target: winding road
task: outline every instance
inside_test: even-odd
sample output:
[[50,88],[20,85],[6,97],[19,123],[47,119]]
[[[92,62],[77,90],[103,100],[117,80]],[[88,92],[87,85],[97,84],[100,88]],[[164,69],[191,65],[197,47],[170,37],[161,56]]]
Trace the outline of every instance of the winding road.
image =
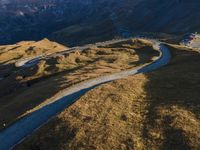
[[55,57],[57,55],[67,54],[78,50],[78,51],[82,51],[86,49],[91,47],[92,46],[104,46],[115,43],[125,41],[128,39],[115,39],[113,40],[103,42],[99,42],[94,44],[88,44],[83,46],[79,46],[73,47],[65,51],[58,52],[53,54],[45,55],[47,56],[39,55],[34,57],[23,59],[20,60],[15,63],[15,66],[18,67],[27,68],[32,66],[38,63],[40,60],[45,58],[46,59],[50,59],[51,57]]
[[0,133],[0,150],[6,150],[11,149],[22,141],[29,135],[46,123],[49,120],[56,115],[65,109],[70,105],[76,101],[83,95],[90,90],[102,84],[110,82],[119,79],[124,78],[128,76],[133,75],[140,73],[146,73],[152,71],[161,67],[169,63],[171,56],[171,55],[167,47],[163,44],[159,42],[153,40],[154,44],[154,49],[158,50],[160,51],[160,55],[158,59],[152,63],[148,65],[143,66],[136,69],[128,70],[113,74],[99,77],[81,83],[71,87],[65,92],[61,93],[61,95],[59,95],[55,101],[48,104],[40,109],[35,111],[21,119],[7,128],[1,132]]

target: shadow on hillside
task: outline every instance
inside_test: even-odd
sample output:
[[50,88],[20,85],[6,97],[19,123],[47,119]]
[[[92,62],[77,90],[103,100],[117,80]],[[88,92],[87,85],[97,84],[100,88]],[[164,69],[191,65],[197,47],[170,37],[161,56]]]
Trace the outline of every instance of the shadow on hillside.
[[[162,143],[160,149],[176,149],[178,150],[191,149],[191,145],[188,139],[190,138],[184,132],[182,127],[177,128],[172,122],[176,121],[177,117],[174,113],[172,116],[170,108],[177,107],[183,108],[185,110],[191,112],[198,118],[200,114],[200,64],[200,53],[194,51],[184,50],[180,50],[170,47],[171,51],[173,56],[171,62],[166,66],[158,70],[151,73],[145,74],[148,80],[144,88],[146,92],[147,98],[150,102],[150,106],[148,108],[147,121],[145,122],[144,133],[144,137],[151,140],[148,142],[150,147],[152,147],[152,143],[159,145],[158,143]],[[152,137],[153,136],[148,133],[153,130],[155,133],[159,130],[163,132],[160,133],[165,139]],[[167,116],[162,116],[157,110],[164,111],[164,107],[168,109]],[[177,120],[182,121],[182,125],[185,124],[184,120]],[[194,136],[193,139],[198,139],[199,137]],[[192,125],[188,128],[193,128]],[[196,145],[200,146],[197,142]],[[184,117],[190,117],[189,115]]]
[[[175,117],[169,115],[163,117],[163,123],[161,127],[156,124],[156,119],[159,119],[159,115],[157,111],[158,107],[168,107],[176,105],[185,108],[198,116],[199,112],[198,106],[200,105],[200,99],[199,95],[200,87],[199,85],[200,81],[200,57],[199,53],[190,51],[179,50],[175,50],[171,48],[173,57],[170,64],[158,70],[151,73],[146,74],[148,81],[144,87],[147,95],[147,99],[150,103],[148,110],[147,120],[145,123],[144,131],[143,131],[145,139],[151,139],[147,145],[147,150],[150,146],[153,149],[152,143],[155,144],[161,143],[161,146],[156,149],[170,150],[168,149],[183,150],[187,150],[192,149],[190,144],[187,140],[187,138],[185,134],[181,128],[174,128],[171,124]],[[35,137],[29,138],[22,146],[24,150],[31,147],[37,149],[47,149],[50,147],[43,147],[50,145],[45,141],[48,140],[51,144],[51,148],[53,149],[63,145],[67,146],[74,137],[78,129],[74,129],[66,120],[62,120],[56,116],[49,124],[44,127],[33,136]],[[155,128],[159,130],[163,130],[163,134],[164,138],[163,142],[158,139],[154,139],[149,135],[149,131]],[[74,143],[73,147],[80,146],[79,143],[81,140]],[[54,130],[48,134],[43,134],[50,130]],[[44,139],[37,139],[41,136]],[[62,79],[59,81],[62,82]],[[30,147],[30,143],[32,144]]]
[[[182,50],[176,50],[171,47],[173,57],[170,64],[158,70],[151,73],[145,74],[148,80],[144,87],[146,92],[148,102],[150,102],[148,109],[147,119],[144,125],[144,139],[148,139],[147,144],[147,149],[151,148],[154,149],[154,147],[152,144],[159,145],[156,149],[160,149],[167,150],[171,149],[180,150],[188,150],[194,148],[198,149],[200,147],[192,147],[188,140],[188,135],[184,132],[182,128],[177,128],[172,126],[172,122],[177,119],[175,114],[172,115],[168,114],[158,121],[163,123],[158,125],[157,121],[162,114],[158,114],[157,109],[161,107],[166,108],[166,107],[177,106],[182,107],[198,116],[199,116],[199,111],[200,99],[199,95],[200,87],[199,85],[200,81],[200,57],[199,53],[190,51]],[[66,145],[76,136],[76,132],[78,129],[73,128],[67,120],[63,120],[57,117],[35,134],[34,133],[34,137],[30,138],[22,145],[23,149],[33,148],[34,149],[48,149],[50,144],[52,149],[57,149],[58,146]],[[152,138],[149,133],[149,130],[163,130],[163,139],[156,138]],[[80,146],[86,147],[84,145],[78,145],[81,140],[79,141],[75,141],[73,147]],[[43,134],[50,130],[54,130],[48,134]],[[184,120],[180,120],[182,124],[186,124]],[[61,77],[60,82],[65,81]],[[198,138],[192,137],[198,142]],[[173,110],[169,109],[169,113]],[[42,139],[38,139],[41,135]],[[49,144],[45,141],[48,140]],[[199,144],[195,144],[198,146]]]
[[[80,66],[50,75],[41,77],[36,79],[32,79],[31,81],[21,83],[20,80],[16,80],[16,74],[12,75],[12,74],[7,77],[1,82],[0,93],[1,98],[0,105],[1,103],[0,112],[0,129],[5,127],[18,117],[23,115],[23,114],[39,105],[47,99],[51,98],[53,96],[60,91],[64,89],[73,85],[72,81],[68,81],[62,76],[77,71],[75,70],[79,70],[84,69],[84,71],[80,73],[85,73],[93,71],[92,69],[88,70],[82,68],[87,68],[87,65],[82,65],[84,66]],[[152,57],[153,56],[157,56],[158,52],[153,50],[149,50],[149,46],[145,47],[144,45],[144,47],[137,50],[136,49],[136,53],[139,57],[139,61],[135,62],[131,62],[131,65],[137,66],[141,65],[145,62],[149,61]],[[10,68],[10,66],[4,66],[4,68]],[[23,78],[27,76],[26,73],[23,77]],[[28,74],[31,73],[29,69]],[[74,82],[76,83],[80,82],[79,80],[78,82]],[[97,61],[99,60],[95,60],[93,61]],[[91,62],[89,63],[93,63],[95,62]],[[65,83],[64,87],[63,83]],[[79,75],[81,74],[76,74]]]
[[0,63],[0,77],[5,78],[3,77],[8,77],[13,71],[14,69],[15,71],[15,65],[14,64],[10,64]]
[[[50,98],[60,91],[64,89],[73,85],[71,82],[67,83],[63,76],[78,69],[81,69],[87,66],[83,66],[81,67],[75,67],[75,68],[56,73],[51,75],[39,78],[23,83],[19,82],[21,81],[16,80],[15,74],[11,75],[7,77],[1,81],[0,92],[1,99],[0,100],[1,107],[0,108],[0,129],[5,128],[5,125],[8,125],[19,117],[21,116],[29,110],[30,110],[41,104],[45,100]],[[64,87],[62,87],[62,85],[64,81],[68,85]],[[18,96],[20,94],[23,96]]]
[[[152,56],[158,57],[159,56],[159,52],[154,50],[152,49],[154,48],[148,48],[150,47],[146,46],[135,50],[136,54],[139,56],[139,60],[136,62],[131,63],[134,65],[142,65],[144,61],[148,63],[152,62]],[[148,62],[146,61],[149,60]]]
[[[85,70],[80,72],[82,73],[82,74],[93,71],[93,69],[86,69],[88,64],[80,66],[78,66],[74,68],[55,73],[51,75],[45,76],[35,79],[33,79],[27,82],[19,82],[21,81],[16,79],[16,75],[20,76],[20,72],[19,74],[15,74],[15,73],[10,75],[3,80],[2,80],[0,89],[1,89],[0,93],[1,97],[0,104],[1,104],[0,111],[0,128],[4,128],[8,126],[14,120],[28,111],[34,108],[39,105],[46,100],[50,98],[60,91],[69,87],[76,83],[80,82],[81,81],[77,81],[73,83],[71,82],[73,81],[69,81],[64,77],[63,76],[73,72],[76,72],[76,70]],[[132,62],[132,65],[138,66],[142,64],[153,56],[158,54],[158,52],[151,51],[147,52],[148,56],[145,55],[146,48],[136,51],[138,55],[140,60],[136,62]],[[22,78],[26,77],[30,72],[30,70],[28,70],[28,74],[24,74]],[[81,75],[80,73],[76,73],[77,76]],[[94,63],[95,61],[99,61],[97,60],[89,63]],[[24,70],[21,70],[22,74],[23,74]],[[4,66],[5,69],[9,66]]]
[[[61,119],[56,117],[50,122],[42,128],[39,130],[45,130],[43,131],[36,131],[36,133],[31,137],[26,139],[26,142],[23,142],[23,145],[18,145],[14,148],[17,150],[18,149],[24,150],[28,149],[35,150],[49,149],[50,146],[52,150],[54,149],[58,149],[59,148],[58,145],[65,143],[69,143],[75,137],[77,132],[79,129],[71,127],[70,122],[66,121],[64,121]],[[45,131],[45,133],[49,131],[53,131],[54,132],[49,132],[49,134],[43,134]],[[48,144],[46,144],[47,141],[42,139],[48,139]],[[59,128],[56,126],[59,125]],[[42,138],[39,138],[40,137]]]

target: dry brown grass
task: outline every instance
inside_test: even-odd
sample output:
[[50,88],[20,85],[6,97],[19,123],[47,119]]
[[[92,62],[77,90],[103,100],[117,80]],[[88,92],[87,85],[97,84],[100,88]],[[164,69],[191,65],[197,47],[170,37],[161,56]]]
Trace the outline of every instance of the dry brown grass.
[[144,44],[139,45],[137,41],[132,41],[128,44],[132,45],[136,44],[139,46],[133,50],[130,48],[126,48],[120,45],[116,48],[96,47],[92,47],[81,52],[76,51],[69,54],[56,55],[49,59],[42,59],[39,63],[34,66],[30,68],[26,68],[11,75],[5,79],[1,81],[0,92],[1,97],[0,100],[1,105],[0,110],[0,120],[1,128],[3,128],[20,117],[44,105],[54,99],[57,94],[63,90],[73,85],[82,81],[87,80],[99,76],[119,71],[136,67],[145,63],[151,62],[153,57],[158,55],[158,53],[152,49],[151,45],[147,46]]
[[42,40],[37,42],[33,41],[24,42],[20,42],[16,44],[12,45],[6,45],[0,46],[0,63],[4,63],[8,64],[9,63],[13,63],[20,59],[27,58],[43,54],[47,54],[46,55],[60,51],[67,50],[68,48],[64,46],[54,42],[48,40],[48,39],[44,39]]
[[148,110],[149,112],[147,116],[146,125],[144,132],[144,134],[148,140],[147,141],[148,145],[154,149],[195,149],[199,149],[200,145],[200,125],[199,127],[200,119],[200,102],[199,95],[200,85],[199,87],[200,79],[199,77],[200,73],[200,54],[198,49],[193,50],[187,48],[183,48],[179,46],[168,45],[172,52],[173,58],[170,64],[166,67],[157,72],[152,73],[147,75],[149,80],[145,87],[146,92],[148,93],[147,98],[151,100],[150,105]]
[[5,77],[9,76],[14,72],[18,71],[21,68],[16,67],[16,62],[22,59],[29,58],[31,58],[42,55],[48,55],[57,52],[67,50],[68,48],[64,46],[54,42],[50,41],[47,39],[43,39],[43,40],[36,42],[34,41],[20,42],[16,44],[12,45],[6,45],[0,46],[0,77]]
[[[67,109],[47,125],[42,128],[43,129],[34,136],[34,140],[29,140],[24,149],[36,148],[45,149],[114,149],[122,149],[143,148],[142,130],[143,128],[144,115],[146,114],[145,109],[147,106],[144,102],[144,97],[143,89],[144,83],[142,82],[145,78],[144,75],[138,75],[136,78],[134,77],[127,79],[116,81],[109,84],[103,85],[89,92],[73,105],[68,109]],[[137,85],[137,89],[133,89],[133,85]],[[48,142],[53,144],[48,145]],[[21,146],[19,149],[23,149]],[[48,134],[43,134],[46,132]]]
[[136,149],[140,150],[145,149],[187,150],[189,149],[198,150],[200,146],[200,99],[199,95],[200,87],[200,55],[198,50],[193,50],[172,45],[169,46],[172,52],[173,58],[169,65],[151,73],[130,77],[126,79],[116,81],[103,85],[92,90],[85,95],[78,101],[53,119],[46,125],[40,129],[24,142],[15,149],[50,149],[54,150],[61,149]]

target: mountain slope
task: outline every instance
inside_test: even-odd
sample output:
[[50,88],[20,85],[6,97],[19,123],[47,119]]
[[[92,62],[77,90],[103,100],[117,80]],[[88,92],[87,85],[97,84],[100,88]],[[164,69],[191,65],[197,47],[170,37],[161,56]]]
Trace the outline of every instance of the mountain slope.
[[53,150],[66,149],[95,149],[99,150],[103,149],[142,150],[146,149],[159,150],[198,150],[200,146],[200,101],[199,92],[200,88],[199,84],[200,80],[199,76],[200,74],[200,51],[176,45],[168,45],[173,55],[173,57],[169,65],[153,72],[134,76],[102,85],[90,91],[83,96],[75,103],[60,114],[51,120],[44,126],[38,130],[17,147],[18,150],[37,149],[44,150],[49,149]]
[[14,43],[21,40],[37,40],[44,37],[48,37],[59,42],[70,45],[74,45],[88,43],[108,39],[119,36],[126,37],[139,32],[161,32],[177,34],[181,34],[187,32],[192,32],[199,31],[200,22],[197,20],[200,18],[200,14],[198,10],[200,6],[200,1],[196,0],[173,0],[169,1],[161,0],[121,0],[117,1],[113,0],[105,1],[107,0],[89,0],[85,1],[77,0],[76,1],[70,0],[48,0],[44,1],[40,0],[31,0],[27,1],[13,0],[4,1],[6,0],[0,2],[0,14],[1,12],[0,21],[0,44]]
[[[17,120],[23,116],[38,109],[47,104],[52,102],[66,89],[74,85],[87,80],[101,76],[119,72],[123,70],[130,69],[152,62],[159,55],[158,51],[154,50],[152,46],[152,42],[144,40],[138,40],[132,39],[122,42],[117,42],[107,46],[102,46],[90,45],[88,48],[84,47],[82,52],[80,47],[75,49],[69,49],[46,39],[38,42],[22,42],[18,44],[0,47],[3,51],[0,55],[0,106],[0,129],[7,127],[11,123]],[[32,62],[37,59],[32,65],[24,67],[25,65],[20,67],[15,64],[18,63],[25,58],[32,58]]]

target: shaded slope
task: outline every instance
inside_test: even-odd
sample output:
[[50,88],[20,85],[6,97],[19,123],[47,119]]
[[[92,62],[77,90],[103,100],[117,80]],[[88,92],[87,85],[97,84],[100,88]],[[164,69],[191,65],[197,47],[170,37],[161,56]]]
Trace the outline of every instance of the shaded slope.
[[200,72],[199,71],[200,55],[199,51],[192,50],[179,47],[174,47],[168,46],[172,51],[174,58],[169,65],[165,67],[165,69],[148,74],[147,75],[148,81],[144,87],[144,89],[147,93],[146,97],[150,102],[148,109],[147,117],[145,123],[144,132],[144,136],[148,139],[147,143],[150,147],[158,149],[176,149],[180,150],[185,149],[198,149],[200,145],[200,127],[199,129],[200,121],[200,114],[199,110],[200,106],[199,94],[200,86],[199,87],[200,77],[199,79]]
[[113,0],[105,1],[107,0],[97,0],[77,1],[69,0],[49,1],[51,0],[43,1],[38,0],[36,1],[17,1],[17,3],[11,3],[7,5],[0,6],[1,10],[0,22],[1,20],[0,29],[0,43],[11,43],[22,40],[30,40],[32,39],[37,40],[45,37],[49,37],[52,39],[65,44],[72,45],[90,43],[96,41],[102,41],[106,39],[111,39],[118,36],[125,37],[132,35],[139,32],[157,32],[179,34],[183,34],[187,32],[193,32],[200,31],[198,18],[200,18],[200,14],[198,10],[200,6],[200,2],[197,0],[172,0],[168,1],[164,0],[121,0],[117,1]]
[[[29,68],[17,68],[16,70],[10,69],[11,75],[1,81],[0,92],[1,97],[0,99],[1,105],[0,109],[1,115],[0,120],[1,124],[0,128],[4,128],[17,119],[38,108],[45,105],[55,99],[56,95],[60,93],[63,90],[69,87],[82,81],[86,80],[111,73],[115,73],[127,69],[134,68],[143,64],[152,62],[154,57],[158,56],[158,52],[152,49],[152,42],[145,42],[145,40],[128,40],[128,41],[111,45],[111,47],[92,47],[88,48],[81,52],[80,53],[78,49],[68,54],[53,55],[48,59],[43,58],[36,64]],[[8,64],[3,67],[7,68]]]
[[200,56],[198,51],[187,49],[180,47],[175,48],[170,46],[173,56],[172,62],[167,66],[159,70],[143,75],[139,75],[107,84],[99,87],[91,91],[84,96],[76,103],[67,109],[23,143],[15,149],[28,149],[32,148],[45,149],[87,149],[139,149],[147,149],[150,147],[153,149],[175,149],[179,150],[186,149],[199,149],[200,130],[199,109],[200,105],[199,94],[200,70],[199,66]]

